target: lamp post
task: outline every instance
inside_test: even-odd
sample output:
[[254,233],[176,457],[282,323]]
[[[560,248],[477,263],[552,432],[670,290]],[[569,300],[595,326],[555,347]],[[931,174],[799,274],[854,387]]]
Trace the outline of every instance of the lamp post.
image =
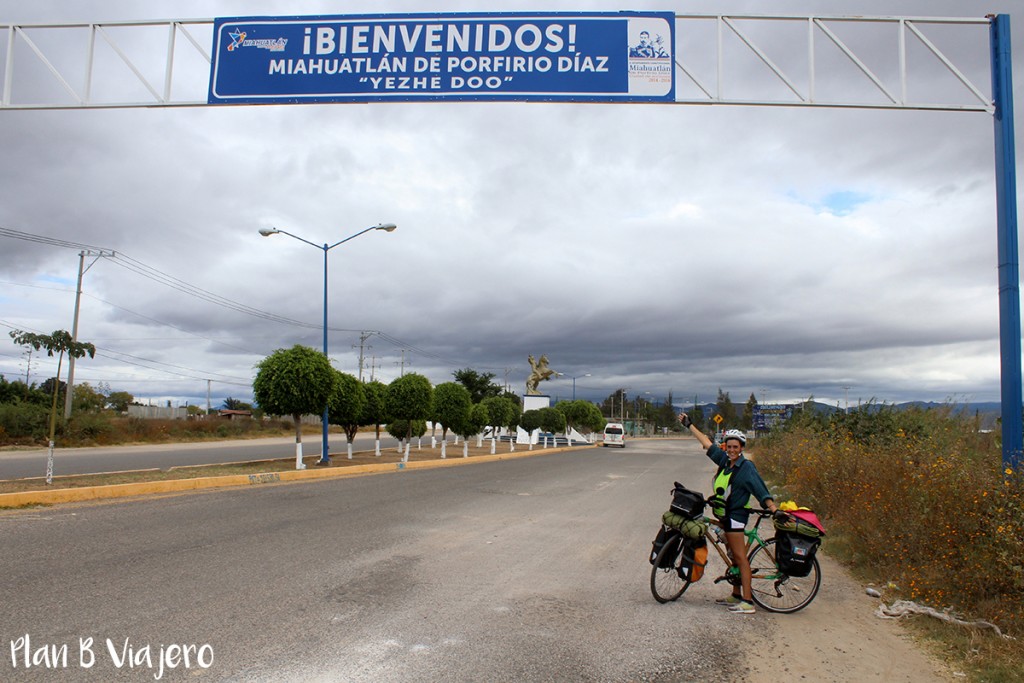
[[[573,383],[573,389],[572,400],[576,401],[576,382],[577,376],[572,377]],[[592,376],[591,373],[587,373],[579,377],[588,377]]]
[[[369,227],[332,244],[319,245],[289,232],[276,228],[265,228],[259,230],[260,235],[267,237],[277,234],[284,234],[323,251],[324,256],[323,317],[323,354],[328,357],[328,252],[338,246],[368,232],[376,230],[391,232],[395,230],[397,226],[392,223],[383,223],[376,226]],[[325,404],[322,417],[322,449],[321,458],[316,464],[320,466],[328,465],[330,461],[329,454],[329,443],[328,404]],[[303,469],[298,465],[296,469]]]

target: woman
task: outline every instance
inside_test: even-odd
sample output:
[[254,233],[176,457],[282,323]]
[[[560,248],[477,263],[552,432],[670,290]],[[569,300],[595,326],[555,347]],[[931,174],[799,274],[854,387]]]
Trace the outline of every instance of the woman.
[[738,567],[741,579],[741,587],[734,586],[732,596],[716,600],[718,604],[728,605],[730,613],[751,614],[756,611],[752,603],[751,582],[751,570],[748,562],[744,531],[749,517],[750,499],[753,495],[763,506],[777,514],[778,509],[768,489],[753,463],[742,456],[746,440],[744,433],[738,430],[730,430],[725,433],[724,450],[716,445],[694,425],[686,413],[680,413],[679,420],[698,440],[707,451],[707,455],[719,468],[713,480],[714,498],[719,499],[712,507],[724,530],[725,540],[734,564]]

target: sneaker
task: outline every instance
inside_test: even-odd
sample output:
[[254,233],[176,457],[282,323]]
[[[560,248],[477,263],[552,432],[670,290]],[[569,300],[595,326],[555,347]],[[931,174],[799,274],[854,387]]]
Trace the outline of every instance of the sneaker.
[[715,601],[719,605],[726,605],[728,606],[735,605],[741,602],[740,597],[734,595],[730,595],[724,598],[720,598]]
[[745,601],[741,601],[727,608],[730,613],[744,614],[752,614],[756,612],[754,605]]

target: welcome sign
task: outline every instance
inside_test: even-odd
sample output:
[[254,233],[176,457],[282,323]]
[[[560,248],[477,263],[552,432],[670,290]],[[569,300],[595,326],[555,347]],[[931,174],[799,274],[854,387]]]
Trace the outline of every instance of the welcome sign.
[[566,101],[604,102],[625,101],[674,101],[674,16],[670,13],[619,13],[377,15],[216,18],[208,103],[213,104],[298,103],[439,100]]

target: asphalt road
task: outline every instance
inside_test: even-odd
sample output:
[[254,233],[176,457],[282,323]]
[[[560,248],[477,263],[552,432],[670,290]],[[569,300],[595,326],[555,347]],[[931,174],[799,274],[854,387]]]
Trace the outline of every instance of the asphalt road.
[[[710,479],[712,468],[694,441],[632,441],[625,450],[595,448],[458,467],[200,493],[152,499],[0,513],[0,680],[37,681],[266,681],[740,681],[745,676],[727,656],[764,629],[766,616],[731,616],[712,601],[726,589],[706,578],[678,602],[660,606],[650,595],[648,553],[674,479],[698,486]],[[177,667],[159,672],[160,652]]]
[[[55,476],[100,473],[156,468],[165,469],[177,466],[216,464],[267,459],[295,457],[295,436],[277,438],[215,442],[76,448],[57,448],[54,455],[54,472]],[[46,476],[47,449],[0,452],[0,479],[15,479]],[[322,451],[322,439],[320,435],[303,434],[303,457],[320,455]],[[332,434],[329,446],[333,458],[347,453],[347,438],[343,435]],[[374,435],[370,433],[359,433],[353,443],[354,451],[374,449]],[[396,448],[397,440],[382,433],[381,448]],[[429,444],[430,438],[427,434],[423,442]]]

